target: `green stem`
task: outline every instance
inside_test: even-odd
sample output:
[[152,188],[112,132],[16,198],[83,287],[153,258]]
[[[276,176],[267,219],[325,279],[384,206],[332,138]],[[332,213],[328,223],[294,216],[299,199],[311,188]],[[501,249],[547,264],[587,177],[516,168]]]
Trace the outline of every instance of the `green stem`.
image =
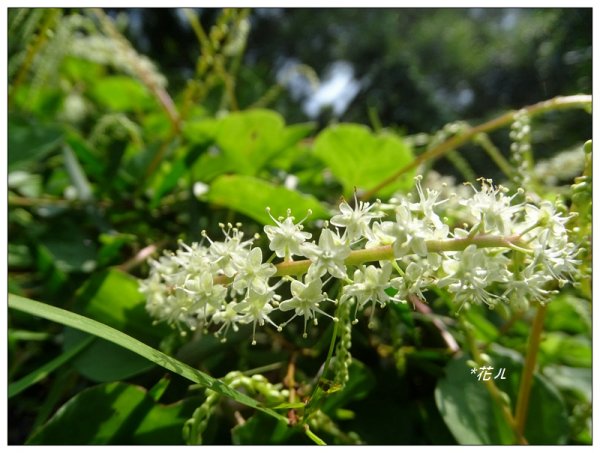
[[520,384],[515,413],[516,429],[519,436],[523,435],[526,423],[530,396],[537,356],[540,344],[546,310],[546,306],[540,304],[536,312],[530,334],[528,349],[522,374]]
[[[521,240],[520,235],[504,236],[499,236],[486,234],[482,234],[477,236],[462,238],[442,240],[431,240],[425,241],[428,252],[436,253],[452,251],[461,251],[465,249],[470,245],[475,245],[478,247],[495,247],[516,249],[514,247],[527,247]],[[353,250],[343,263],[349,266],[354,266],[369,262],[393,260],[395,258],[392,244],[368,249]],[[284,261],[275,265],[276,269],[275,277],[302,275],[307,272],[312,262],[310,259],[294,261]],[[227,284],[233,281],[233,277],[219,276],[214,279],[214,283],[219,284]]]
[[497,147],[493,143],[487,134],[482,133],[474,138],[474,141],[481,146],[488,155],[505,175],[510,179],[513,177],[514,171],[511,165],[505,158]]
[[[450,251],[461,251],[465,249],[470,245],[475,245],[478,247],[503,247],[510,248],[520,243],[520,237],[515,235],[509,237],[489,235],[479,235],[472,238],[464,238],[441,240],[430,240],[426,241],[427,251],[435,253]],[[373,248],[356,250],[352,251],[345,261],[345,265],[359,265],[367,262],[384,261],[391,260],[395,258],[392,244]],[[298,275],[307,272],[312,260],[300,260],[283,262],[276,265],[277,271],[275,276],[294,275]]]
[[[499,407],[504,418],[514,433],[517,440],[520,445],[527,445],[528,443],[524,437],[522,432],[519,432],[516,421],[511,412],[509,405],[500,390],[496,385],[494,381],[490,379],[491,380],[483,380],[487,390],[495,403]],[[471,355],[478,366],[484,366],[485,362],[482,357],[474,337],[471,331],[471,326],[464,320],[463,316],[459,316],[459,320],[467,342]]]
[[590,106],[592,101],[592,95],[574,95],[572,96],[561,96],[532,105],[516,111],[510,111],[496,118],[475,127],[466,129],[464,133],[455,136],[428,150],[414,159],[413,161],[382,181],[374,187],[360,196],[361,200],[367,200],[372,198],[377,192],[391,184],[407,172],[412,170],[418,167],[427,160],[438,158],[448,152],[465,144],[482,133],[486,133],[511,124],[514,120],[516,114],[520,111],[524,111],[530,116],[541,114],[550,111],[573,108],[586,108]]

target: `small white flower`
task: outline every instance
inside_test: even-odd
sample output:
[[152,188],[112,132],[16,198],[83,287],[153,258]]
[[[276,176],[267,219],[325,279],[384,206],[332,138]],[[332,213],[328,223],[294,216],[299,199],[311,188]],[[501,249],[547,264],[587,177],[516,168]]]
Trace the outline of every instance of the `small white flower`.
[[253,239],[242,241],[244,234],[238,228],[230,224],[226,225],[229,229],[225,230],[225,225],[221,224],[222,230],[225,236],[225,241],[212,241],[203,230],[202,234],[210,243],[208,250],[209,256],[214,264],[217,265],[221,272],[228,277],[233,277],[238,271],[238,263],[244,262],[249,251],[248,248],[252,245]]
[[370,234],[370,223],[373,219],[380,218],[383,214],[374,212],[368,212],[375,206],[368,203],[357,200],[355,195],[355,208],[353,208],[344,200],[339,206],[340,214],[333,216],[329,222],[333,225],[345,228],[345,232],[350,242],[355,242],[359,240],[363,237],[368,237]]
[[249,289],[243,301],[232,308],[240,314],[240,321],[244,323],[248,323],[252,322],[253,326],[253,335],[252,344],[256,345],[255,335],[256,325],[263,326],[265,321],[272,325],[280,331],[279,327],[270,319],[269,315],[274,309],[272,302],[277,300],[278,297],[273,290],[269,290],[261,294]]
[[275,266],[269,263],[262,263],[262,250],[257,247],[250,251],[243,261],[237,261],[237,269],[232,286],[237,292],[242,293],[247,289],[263,294],[269,290],[268,279],[274,275],[276,271]]
[[422,220],[415,216],[407,203],[396,206],[396,221],[393,232],[396,239],[393,245],[394,256],[400,258],[407,254],[416,253],[423,256],[427,254],[427,249],[425,241],[427,237],[431,235],[429,229]]
[[533,265],[529,265],[522,270],[518,276],[518,280],[514,278],[507,283],[507,289],[504,294],[512,305],[516,308],[522,310],[527,309],[530,301],[536,301],[542,303],[546,302],[552,294],[558,292],[545,289],[546,284],[553,278],[544,272],[536,272]]
[[[238,303],[235,301],[231,301],[225,305],[219,310],[214,313],[211,321],[217,324],[221,324],[221,326],[215,334],[215,336],[226,335],[230,328],[235,332],[239,330],[237,323],[242,322],[242,317],[236,309]],[[226,340],[224,337],[222,341]]]
[[437,285],[441,287],[447,287],[449,292],[453,294],[456,302],[464,303],[478,302],[493,307],[502,297],[488,291],[487,287],[495,283],[504,283],[510,280],[511,275],[506,266],[510,260],[500,253],[491,254],[470,244],[463,252],[455,252],[453,257],[446,260],[441,264],[446,276],[437,281]]
[[523,204],[510,205],[516,194],[511,197],[506,196],[507,189],[501,186],[494,187],[491,180],[480,179],[482,187],[479,191],[472,187],[475,193],[472,197],[465,199],[460,202],[467,210],[471,215],[476,223],[483,222],[484,233],[510,235],[514,228],[513,218],[516,213],[521,210]]
[[369,233],[369,237],[367,242],[365,246],[366,249],[373,248],[393,244],[396,239],[395,233],[396,229],[395,227],[395,223],[390,221],[384,221],[382,222],[374,222]]
[[354,273],[353,283],[344,287],[344,293],[342,300],[353,298],[356,300],[355,320],[356,318],[356,312],[369,302],[372,304],[371,319],[373,315],[376,302],[383,308],[389,300],[397,300],[387,294],[385,290],[390,287],[390,278],[392,271],[392,264],[389,262],[384,262],[381,268],[372,265],[366,266],[361,266]]
[[413,294],[419,297],[420,299],[425,300],[424,292],[428,287],[437,282],[437,279],[434,273],[439,268],[441,261],[438,254],[428,254],[427,258],[415,257],[416,259],[410,262],[407,266],[403,275],[392,279],[390,283],[393,288],[398,289],[394,300],[405,302],[409,295]]
[[[269,248],[276,253],[277,256],[289,260],[292,255],[301,255],[301,247],[304,242],[311,238],[312,234],[302,231],[302,223],[306,218],[296,224],[294,222],[295,218],[290,215],[292,211],[288,210],[286,218],[277,220],[271,215],[270,209],[266,209],[270,216],[277,226],[265,225],[264,230],[270,241]],[[312,213],[309,209],[307,217]]]
[[319,239],[319,244],[309,243],[304,244],[302,250],[305,256],[313,261],[309,269],[309,274],[319,277],[323,275],[327,272],[334,277],[341,279],[347,277],[344,261],[349,255],[351,251],[350,247],[347,242],[336,233],[325,227],[321,232]]
[[320,313],[331,318],[335,321],[337,320],[319,308],[319,304],[327,299],[327,295],[322,289],[322,280],[318,277],[311,278],[311,276],[307,275],[304,282],[297,280],[292,280],[290,287],[292,298],[280,303],[279,308],[282,311],[295,310],[294,315],[285,323],[287,324],[296,317],[300,315],[304,317],[304,331],[303,336],[306,337],[306,327],[308,319],[313,319],[316,325],[316,313]]

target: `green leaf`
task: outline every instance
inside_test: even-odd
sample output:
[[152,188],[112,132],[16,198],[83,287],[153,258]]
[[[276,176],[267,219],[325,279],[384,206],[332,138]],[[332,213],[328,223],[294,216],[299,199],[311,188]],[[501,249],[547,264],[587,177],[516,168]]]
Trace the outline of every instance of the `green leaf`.
[[285,216],[287,209],[292,209],[292,213],[299,219],[305,216],[308,210],[312,210],[311,219],[320,218],[326,218],[330,215],[327,210],[317,199],[312,196],[287,189],[250,176],[234,175],[224,175],[216,179],[212,184],[207,196],[208,200],[213,203],[230,208],[242,213],[263,224],[273,223],[265,210],[269,206],[274,217]]
[[[569,417],[562,397],[558,389],[547,379],[538,373],[534,373],[534,377],[532,385],[524,435],[530,445],[564,445],[569,437]],[[506,380],[496,380],[498,387],[509,395],[512,402],[516,404],[523,364],[522,357],[514,351],[494,344],[488,353],[492,358],[492,362],[496,371],[503,366],[506,370]],[[515,408],[513,403],[513,414]]]
[[561,332],[546,332],[540,344],[540,357],[539,361],[544,364],[557,363],[575,367],[591,368],[592,364],[592,348],[590,339],[582,335],[571,336]]
[[206,149],[201,146],[180,148],[177,152],[178,157],[172,162],[163,162],[163,165],[169,165],[164,174],[160,179],[156,189],[154,191],[153,197],[150,205],[152,209],[157,208],[163,196],[175,188],[179,184],[181,179],[188,173],[195,162]]
[[547,306],[546,317],[544,323],[544,327],[546,331],[562,331],[575,334],[591,334],[592,326],[591,306],[589,302],[583,299],[578,298],[570,294],[566,293],[560,295],[554,299]]
[[193,382],[210,389],[241,404],[252,407],[287,423],[287,418],[267,408],[261,406],[259,402],[248,396],[228,386],[223,382],[208,375],[121,332],[94,320],[65,310],[9,293],[8,300],[9,308],[17,310],[71,327],[75,328],[110,341],[139,355]]
[[168,406],[156,404],[152,398],[143,388],[120,382],[115,382],[96,386],[84,390],[65,403],[47,423],[29,439],[28,444],[63,445],[133,444],[180,444],[182,426],[193,407],[179,403]]
[[185,122],[182,128],[182,134],[187,140],[193,143],[205,144],[214,140],[219,124],[219,120],[208,117],[201,117],[203,118],[192,119]]
[[256,109],[231,114],[221,120],[216,132],[216,143],[228,161],[236,164],[236,171],[241,174],[254,175],[269,162],[274,155],[297,142],[312,129],[304,125],[286,128],[283,117],[276,112],[268,110]]
[[91,344],[93,337],[88,337],[76,343],[75,345],[47,363],[21,379],[8,385],[8,398],[15,396],[43,379],[58,368],[70,360]]
[[543,368],[543,375],[558,388],[562,390],[573,392],[577,394],[582,398],[590,402],[592,401],[592,368],[577,368],[558,365],[550,365]]
[[474,333],[478,340],[487,342],[491,342],[497,339],[499,334],[498,330],[494,324],[487,319],[483,308],[479,306],[475,306],[466,311],[464,316],[474,328]]
[[26,169],[43,160],[47,155],[58,147],[63,142],[63,134],[61,129],[56,126],[47,124],[43,124],[31,118],[24,118],[13,115],[10,115],[8,121],[8,168],[9,172],[19,169]]
[[48,258],[53,266],[62,272],[66,273],[77,272],[90,272],[97,266],[95,261],[97,249],[95,245],[84,231],[80,225],[76,223],[62,222],[46,232],[40,240],[38,247],[45,249],[44,252],[48,254]]
[[[96,339],[91,346],[87,349],[85,354],[78,355],[72,362],[72,366],[83,376],[95,382],[107,382],[127,379],[147,371],[155,365],[146,359],[130,351],[124,349],[108,341],[100,339]],[[76,345],[93,337],[74,329],[66,328],[64,332],[64,348],[66,354]]]
[[495,406],[483,382],[477,380],[476,376],[470,374],[470,368],[465,357],[450,361],[446,367],[446,376],[439,380],[435,390],[435,398],[438,409],[449,429],[460,444],[473,445],[510,444],[514,441],[511,429],[500,413],[500,409]]
[[[345,197],[350,197],[355,189],[364,190],[369,190],[385,179],[393,174],[413,160],[413,154],[410,146],[395,135],[387,133],[374,134],[365,126],[354,124],[339,124],[327,128],[321,132],[315,141],[314,152],[329,168],[335,177],[343,185]],[[408,172],[394,182],[377,193],[381,196],[387,196],[398,190],[408,191],[413,185],[413,172]]]
[[150,344],[157,345],[164,337],[170,333],[170,329],[165,325],[153,325],[153,321],[145,309],[145,297],[139,290],[139,283],[137,279],[122,271],[112,268],[94,275],[77,291],[76,300],[76,307],[77,311],[106,324],[132,335]]
[[94,85],[92,90],[92,94],[96,101],[104,107],[114,111],[137,111],[142,110],[150,104],[152,99],[146,87],[140,82],[130,77],[118,75],[113,76],[108,76],[97,80]]
[[[298,434],[299,430],[288,426],[285,422],[268,417],[261,413],[257,413],[246,420],[244,424],[236,426],[231,430],[232,442],[235,445],[280,445],[289,443],[290,437]],[[298,443],[295,440],[294,444]]]

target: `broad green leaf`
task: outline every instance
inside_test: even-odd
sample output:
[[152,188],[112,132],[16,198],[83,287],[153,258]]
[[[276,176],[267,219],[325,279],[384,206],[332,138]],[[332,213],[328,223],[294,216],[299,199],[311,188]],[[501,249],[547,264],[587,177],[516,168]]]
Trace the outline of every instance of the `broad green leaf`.
[[136,339],[108,326],[87,317],[13,294],[9,294],[8,299],[9,308],[20,311],[68,326],[91,334],[110,341],[139,355],[193,382],[210,389],[241,404],[257,409],[273,417],[287,422],[286,418],[270,409],[264,407],[256,400],[228,386],[224,383],[182,362],[147,345]]
[[476,376],[471,374],[466,358],[452,359],[446,367],[446,376],[439,380],[435,390],[435,400],[441,415],[449,429],[460,444],[473,445],[508,444],[514,443],[511,429],[500,413],[500,409],[495,406],[483,382],[477,380]]
[[92,91],[92,95],[99,104],[113,111],[137,111],[142,110],[151,103],[151,98],[150,94],[144,85],[140,82],[130,77],[118,75],[113,76],[108,76],[97,80],[94,85]]
[[8,398],[15,396],[46,377],[55,370],[70,360],[91,344],[93,337],[89,337],[81,340],[72,347],[50,361],[19,380],[8,385]]
[[229,160],[226,156],[221,153],[213,153],[210,151],[201,156],[193,167],[192,170],[192,175],[195,181],[210,182],[217,177],[225,173],[235,173],[237,166],[235,162]]
[[257,109],[233,113],[220,120],[216,133],[216,143],[227,160],[236,164],[236,172],[242,174],[255,175],[257,171],[264,167],[275,154],[292,145],[309,133],[311,129],[305,125],[293,126],[286,129],[284,120],[281,115],[273,111]]
[[12,171],[20,169],[26,169],[42,160],[62,143],[63,139],[63,133],[61,129],[53,125],[41,123],[32,118],[24,118],[10,114],[8,121],[8,170]]
[[166,325],[153,325],[152,319],[145,309],[145,299],[143,294],[139,292],[139,284],[137,279],[124,272],[111,268],[91,277],[77,292],[77,306],[78,311],[94,319],[135,336],[148,343],[156,345],[171,331]]
[[242,213],[263,224],[270,224],[272,221],[266,211],[267,206],[271,208],[272,214],[276,217],[285,216],[287,209],[292,209],[292,214],[299,219],[305,216],[308,210],[312,210],[311,219],[328,217],[329,213],[325,207],[313,196],[290,190],[250,176],[234,175],[225,175],[219,177],[213,182],[207,195],[208,200],[212,203],[230,208]]
[[[530,445],[560,445],[565,444],[569,436],[569,417],[563,399],[558,390],[547,378],[535,372],[530,397],[524,435]],[[509,349],[494,344],[489,352],[496,371],[503,366],[506,370],[506,380],[496,380],[498,387],[509,395],[513,404],[513,414],[515,409],[520,382],[523,361],[520,355]]]
[[[314,146],[314,153],[329,167],[335,178],[343,185],[345,197],[350,197],[355,189],[362,190],[369,190],[385,179],[393,174],[413,160],[413,155],[411,147],[396,135],[388,133],[374,134],[365,126],[354,124],[340,124],[331,126],[322,131],[316,139]],[[394,183],[381,190],[378,195],[387,196],[398,190],[408,191],[413,185],[413,172],[407,172]]]
[[156,404],[150,395],[141,387],[119,382],[113,382],[92,387],[84,390],[65,403],[49,421],[29,439],[28,444],[63,445],[147,444],[181,444],[181,428],[194,407],[180,403],[168,406]]
[[201,117],[203,118],[192,119],[185,122],[182,128],[182,133],[185,138],[192,143],[204,144],[214,140],[219,124],[219,120],[209,117]]
[[[78,290],[76,307],[79,312],[136,337],[153,346],[157,346],[163,338],[171,332],[165,324],[155,325],[145,309],[145,299],[138,289],[139,285],[137,280],[129,275],[116,269],[109,269],[93,276]],[[88,350],[85,355],[80,356],[72,363],[78,372],[92,381],[103,382],[126,379],[150,369],[153,365],[145,359],[108,341],[98,339]],[[65,335],[65,349],[69,349],[73,343],[79,342],[83,334],[66,328]]]
[[[72,362],[72,366],[83,376],[95,382],[106,382],[124,380],[147,371],[155,365],[146,359],[132,352],[122,348],[108,341],[100,339],[97,339],[86,349],[85,354],[78,355]],[[77,345],[93,337],[74,329],[66,328],[64,332],[64,354],[68,353]]]

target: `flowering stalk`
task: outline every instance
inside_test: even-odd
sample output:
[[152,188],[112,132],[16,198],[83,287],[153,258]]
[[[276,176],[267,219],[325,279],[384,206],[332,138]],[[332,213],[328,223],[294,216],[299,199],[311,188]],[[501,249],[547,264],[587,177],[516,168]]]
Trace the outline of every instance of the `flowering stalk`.
[[[320,316],[338,319],[327,312],[326,305],[355,302],[353,323],[357,322],[357,313],[370,305],[370,324],[377,305],[381,307],[394,303],[405,303],[413,297],[425,300],[424,292],[433,286],[445,289],[459,307],[470,304],[486,304],[492,309],[499,303],[508,303],[523,310],[530,301],[544,303],[556,291],[551,289],[557,283],[562,286],[577,273],[579,248],[570,241],[566,225],[573,215],[564,215],[551,203],[543,201],[538,205],[523,201],[515,202],[516,197],[522,198],[522,190],[509,196],[506,189],[483,179],[479,190],[471,186],[472,193],[463,195],[449,194],[447,199],[440,199],[441,191],[422,188],[420,176],[416,184],[416,193],[392,198],[387,204],[357,202],[353,208],[345,201],[321,231],[318,240],[309,242],[313,234],[303,231],[303,221],[296,222],[290,211],[265,227],[270,250],[284,260],[276,265],[264,260],[262,249],[253,246],[255,238],[245,239],[239,225],[222,225],[225,241],[216,241],[203,234],[207,243],[181,244],[176,253],[168,252],[157,261],[151,261],[151,274],[139,287],[147,297],[147,310],[157,319],[185,329],[208,331],[211,326],[218,326],[213,332],[225,341],[228,331],[237,331],[240,324],[252,324],[254,345],[256,327],[269,324],[280,331],[297,317],[303,317],[305,338],[309,324],[317,325]],[[333,278],[344,284],[337,303],[330,299],[324,287]],[[441,206],[447,207],[444,213],[460,219],[461,227],[450,229],[447,218],[440,215]],[[284,323],[279,320],[279,315],[289,312],[291,316]],[[276,291],[283,285],[289,285],[289,291]],[[290,295],[283,301],[281,293]]]
[[[452,251],[463,251],[470,245],[474,245],[478,247],[502,247],[511,248],[518,247],[526,249],[526,244],[521,240],[520,236],[516,235],[506,237],[493,235],[478,235],[471,238],[462,238],[443,240],[429,240],[424,242],[429,253],[438,253]],[[344,261],[346,266],[354,266],[370,262],[387,261],[395,259],[392,245],[388,245],[369,249],[354,250],[350,254]],[[308,260],[288,261],[281,262],[275,265],[277,270],[274,276],[282,276],[301,275],[306,273],[313,261]],[[222,278],[214,281],[217,283],[227,283],[227,280]]]

